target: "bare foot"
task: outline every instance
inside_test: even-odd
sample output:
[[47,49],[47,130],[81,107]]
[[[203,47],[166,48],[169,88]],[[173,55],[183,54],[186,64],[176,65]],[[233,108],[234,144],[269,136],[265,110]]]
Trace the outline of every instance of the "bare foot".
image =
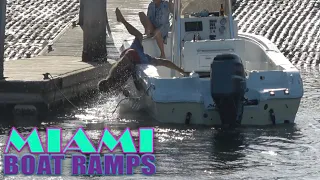
[[145,30],[145,35],[149,37],[151,36],[151,34],[150,30]]
[[148,34],[147,32],[146,37],[147,38],[153,38],[152,34]]
[[115,14],[116,12],[116,18],[118,22],[123,22],[124,18],[120,10],[118,9],[120,8],[116,8]]
[[166,59],[165,55],[162,54],[162,56],[161,54],[159,58]]

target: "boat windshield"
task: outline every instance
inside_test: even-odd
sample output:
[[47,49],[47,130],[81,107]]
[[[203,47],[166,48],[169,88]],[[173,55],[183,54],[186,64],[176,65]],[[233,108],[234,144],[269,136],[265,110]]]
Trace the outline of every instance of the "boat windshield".
[[210,12],[216,12],[220,11],[221,5],[222,3],[225,15],[227,15],[228,11],[228,0],[181,0],[181,15],[190,14],[200,12],[204,10],[206,10]]

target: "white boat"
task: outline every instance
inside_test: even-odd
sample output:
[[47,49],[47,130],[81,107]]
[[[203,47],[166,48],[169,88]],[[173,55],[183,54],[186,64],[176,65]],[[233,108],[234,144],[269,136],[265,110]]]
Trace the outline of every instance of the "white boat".
[[[150,65],[137,65],[134,80],[136,88],[142,97],[140,101],[144,103],[144,108],[155,120],[165,123],[208,125],[267,125],[289,123],[294,123],[297,112],[304,92],[302,79],[298,70],[279,50],[271,41],[261,36],[247,33],[238,32],[237,21],[233,19],[230,0],[225,1],[215,0],[175,0],[174,15],[172,19],[172,30],[169,34],[165,48],[166,56],[171,58],[174,63],[183,68],[186,72],[190,72],[190,77],[182,77],[179,73],[164,67],[157,67]],[[155,40],[150,38],[142,40],[145,52],[156,57],[160,57],[160,52]],[[124,40],[122,48],[128,48],[134,38]],[[219,15],[220,3],[225,7],[225,15]]]

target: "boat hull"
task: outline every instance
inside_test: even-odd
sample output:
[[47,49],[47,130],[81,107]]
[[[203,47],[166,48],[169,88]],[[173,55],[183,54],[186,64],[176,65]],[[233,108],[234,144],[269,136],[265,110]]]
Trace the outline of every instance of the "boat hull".
[[[277,48],[272,42],[261,36],[243,33],[239,33],[238,38],[231,40],[186,42],[184,48],[189,48],[183,51],[184,56],[182,64],[193,62],[190,66],[198,70],[197,72],[210,72],[210,65],[216,55],[220,53],[225,54],[226,52],[216,52],[217,48],[230,48],[241,57],[247,73],[246,80],[248,91],[244,96],[250,101],[256,101],[257,103],[253,105],[245,105],[241,125],[267,125],[289,123],[294,123],[304,91],[303,84],[300,73],[282,53]],[[135,86],[142,97],[141,102],[145,110],[156,120],[163,123],[187,124],[206,125],[221,125],[220,117],[212,99],[211,94],[210,78],[202,76],[181,77],[176,72],[164,67],[155,67],[151,65],[136,65]],[[156,51],[157,49],[154,40],[147,39],[143,41],[146,53],[155,57],[159,55]],[[129,47],[131,40],[124,42],[123,49]],[[204,52],[195,50],[200,49],[213,49]],[[206,70],[200,69],[199,71],[200,66]],[[165,48],[170,49],[169,45]],[[207,60],[205,65],[204,60]]]
[[[154,102],[151,97],[145,97],[145,102],[146,104],[145,109],[153,119],[162,123],[186,124],[203,125],[221,125],[220,117],[216,109],[208,110],[204,108],[203,104],[194,102],[192,103],[187,102],[171,103],[162,103]],[[294,99],[274,99],[261,102],[257,105],[245,106],[244,109],[243,118],[240,125],[251,125],[255,126],[264,125],[283,124],[288,123],[294,123],[301,99],[298,98]],[[274,112],[275,121],[273,123],[270,111],[272,108]],[[190,111],[191,115],[190,121],[187,119],[187,115]],[[266,104],[269,107],[265,108]]]
[[[198,87],[192,85],[193,78],[185,78],[184,84],[188,84],[190,88],[194,87],[194,89],[187,90],[186,88],[179,89],[174,87],[173,83],[181,86],[178,81],[178,79],[167,79],[167,82],[162,84],[167,84],[168,90],[163,90],[160,84],[153,80],[155,87],[149,88],[152,86],[138,76],[135,81],[126,87],[134,90],[135,94],[130,96],[140,96],[141,98],[138,102],[135,97],[132,100],[131,105],[138,106],[149,114],[152,119],[162,123],[177,124],[182,124],[203,125],[212,126],[221,125],[221,119],[209,92],[203,92],[200,87],[206,90],[210,80],[206,80],[195,78],[194,81],[202,81]],[[252,99],[256,97],[257,101],[253,104],[245,104],[241,125],[246,126],[260,126],[282,124],[291,124],[295,122],[296,115],[298,111],[301,100],[301,98],[293,93],[288,95],[283,95],[281,90],[277,91],[275,89],[275,96],[270,96],[268,92],[259,92],[251,89],[245,94]],[[162,93],[157,94],[157,90]]]

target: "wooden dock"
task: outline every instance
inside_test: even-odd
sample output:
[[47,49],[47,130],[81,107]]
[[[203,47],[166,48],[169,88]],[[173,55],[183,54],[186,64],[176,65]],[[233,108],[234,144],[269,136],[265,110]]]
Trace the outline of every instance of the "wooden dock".
[[[0,80],[0,105],[13,112],[21,111],[21,118],[14,118],[15,124],[24,125],[28,125],[41,122],[45,119],[47,112],[67,100],[73,100],[89,93],[95,93],[98,82],[106,77],[111,66],[118,55],[118,51],[109,35],[107,38],[107,45],[109,57],[107,61],[102,63],[94,62],[83,62],[81,57],[82,53],[82,29],[78,27],[68,29],[52,44],[53,50],[49,52],[45,49],[41,56],[33,58],[5,61],[4,66],[4,72],[5,80]],[[42,119],[37,118],[35,122],[24,122],[30,113]]]
[[107,34],[107,49],[108,55],[107,61],[103,62],[82,62],[83,30],[78,26],[68,28],[56,38],[52,45],[52,50],[49,52],[47,46],[38,57],[24,59],[4,61],[4,73],[5,79],[0,81],[0,107],[6,111],[13,115],[14,124],[20,126],[25,126],[35,125],[45,120],[48,111],[53,109],[68,100],[73,100],[82,96],[96,92],[98,82],[106,77],[111,66],[117,59],[119,55],[118,49],[115,46],[111,34]]
[[[10,112],[14,111],[16,115],[15,122],[19,126],[36,124],[44,120],[47,112],[57,106],[59,106],[68,99],[72,100],[88,93],[94,93],[100,80],[106,77],[111,66],[119,57],[119,48],[123,40],[131,36],[124,28],[122,24],[118,23],[115,19],[115,8],[119,7],[129,22],[142,31],[143,27],[138,20],[138,11],[145,11],[147,6],[150,1],[142,0],[138,3],[130,1],[126,1],[126,6],[123,8],[123,3],[116,0],[109,0],[107,4],[108,20],[107,49],[108,57],[105,63],[82,62],[83,32],[79,26],[73,27],[71,21],[69,27],[67,28],[54,39],[52,46],[52,51],[48,51],[48,46],[42,51],[38,57],[24,59],[5,61],[4,66],[4,72],[5,80],[0,80],[0,109],[4,109],[2,112]],[[38,117],[35,122],[29,122],[33,120],[27,118],[32,115]],[[0,116],[4,115],[0,110]]]

